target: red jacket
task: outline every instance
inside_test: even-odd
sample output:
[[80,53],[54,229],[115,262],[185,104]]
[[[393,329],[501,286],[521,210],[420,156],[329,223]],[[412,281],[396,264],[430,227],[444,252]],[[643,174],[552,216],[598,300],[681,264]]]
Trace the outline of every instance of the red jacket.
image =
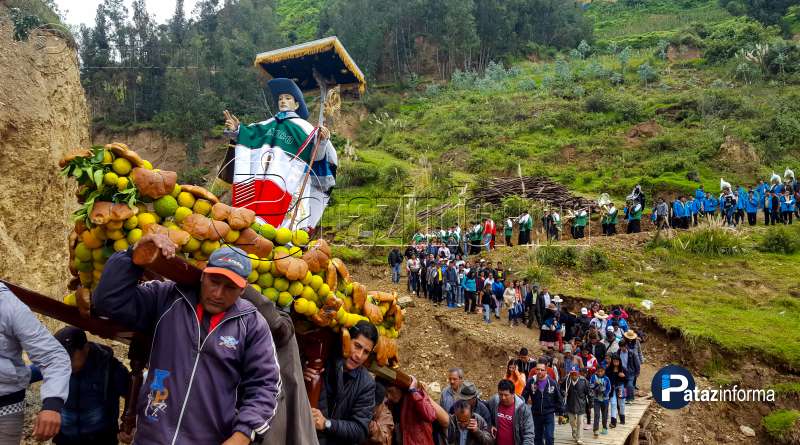
[[485,235],[489,234],[494,235],[496,234],[496,225],[494,221],[490,219],[490,220],[486,221],[484,224],[483,234]]
[[399,427],[402,434],[403,445],[433,445],[432,432],[432,424],[436,419],[436,412],[429,397],[422,388],[414,392],[408,393],[403,398],[400,415],[400,423]]

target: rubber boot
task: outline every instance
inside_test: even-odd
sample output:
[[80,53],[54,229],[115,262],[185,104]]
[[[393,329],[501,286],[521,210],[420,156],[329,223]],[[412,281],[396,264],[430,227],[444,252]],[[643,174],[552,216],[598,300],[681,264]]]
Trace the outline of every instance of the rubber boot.
[[611,420],[610,424],[610,428],[615,428],[617,424],[617,421],[615,417],[612,417]]
[[625,415],[620,415],[620,424],[623,425],[625,424]]

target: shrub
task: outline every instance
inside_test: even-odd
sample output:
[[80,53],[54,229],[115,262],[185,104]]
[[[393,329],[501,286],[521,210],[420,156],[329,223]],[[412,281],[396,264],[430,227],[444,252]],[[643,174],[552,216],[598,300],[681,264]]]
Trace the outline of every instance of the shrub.
[[389,101],[389,96],[382,94],[368,94],[363,97],[362,102],[368,112],[373,113],[381,109],[386,106]]
[[592,247],[583,252],[582,259],[582,270],[590,273],[604,271],[608,270],[610,266],[610,261],[608,256],[605,251],[597,247]]
[[589,96],[585,99],[584,105],[584,109],[588,112],[597,113],[601,113],[609,111],[613,108],[608,97],[601,93],[596,93]]
[[768,434],[770,436],[774,439],[781,440],[791,433],[800,416],[800,411],[794,410],[778,410],[762,418],[762,423]]
[[409,169],[403,164],[396,162],[389,162],[381,168],[381,181],[387,186],[401,186],[409,176]]
[[722,222],[715,224],[713,223],[702,226],[696,230],[684,233],[673,239],[672,245],[673,249],[687,251],[697,255],[712,256],[719,256],[734,255],[742,253],[744,247],[742,239],[738,233],[724,227]]
[[341,163],[338,175],[342,186],[360,186],[375,182],[379,179],[380,174],[373,164],[345,160]]
[[570,246],[563,247],[551,246],[542,246],[537,251],[537,261],[541,264],[555,267],[574,268],[577,266],[579,256],[577,248]]
[[185,170],[178,172],[178,177],[177,182],[181,184],[204,185],[206,181],[205,176],[209,173],[209,169],[204,167],[198,167]]
[[518,87],[519,90],[524,91],[533,91],[535,90],[539,87],[534,79],[525,79],[521,81],[520,80]]
[[743,110],[743,102],[740,97],[723,91],[711,91],[702,95],[698,103],[698,110],[704,117],[712,116],[722,118],[728,118],[736,116],[744,117],[750,113]]
[[331,252],[333,257],[339,258],[343,260],[346,264],[358,264],[362,263],[365,257],[365,253],[363,251],[345,246],[341,246],[335,245],[331,247]]
[[548,285],[552,279],[552,275],[551,271],[545,268],[537,266],[533,266],[526,269],[522,274],[522,278],[526,278],[531,284]]
[[633,99],[626,98],[614,104],[614,110],[627,122],[639,122],[644,119],[643,111],[640,103]]
[[787,227],[782,226],[778,226],[772,228],[768,231],[760,242],[758,247],[760,251],[775,253],[792,254],[800,250],[800,238],[796,231],[791,230]]

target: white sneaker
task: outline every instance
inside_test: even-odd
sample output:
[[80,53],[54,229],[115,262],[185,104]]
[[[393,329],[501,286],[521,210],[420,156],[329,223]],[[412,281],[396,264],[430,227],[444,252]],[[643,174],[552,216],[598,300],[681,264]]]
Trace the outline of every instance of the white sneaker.
[[581,440],[577,440],[576,443],[578,445],[582,445],[585,443]]

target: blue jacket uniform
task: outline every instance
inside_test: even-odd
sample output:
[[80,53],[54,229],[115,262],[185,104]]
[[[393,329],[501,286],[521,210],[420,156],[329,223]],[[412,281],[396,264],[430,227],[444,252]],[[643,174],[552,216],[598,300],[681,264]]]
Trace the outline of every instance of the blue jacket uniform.
[[764,201],[766,193],[768,189],[767,183],[762,183],[758,185],[754,188],[754,191],[759,203],[758,208],[763,210],[764,206]]
[[746,202],[748,199],[748,194],[747,190],[743,187],[739,186],[738,191],[737,210],[741,210],[745,208],[746,206]]
[[700,208],[700,201],[696,200],[691,200],[687,201],[687,208],[690,214],[694,215],[698,214],[701,209]]
[[677,200],[673,202],[673,213],[674,217],[679,218],[689,216],[690,212],[686,204],[680,201],[681,200]]
[[701,201],[701,202],[704,200],[705,196],[705,191],[699,188],[695,190],[695,199]]
[[754,193],[752,198],[748,197],[745,203],[745,211],[748,213],[757,213],[759,208],[760,201],[756,193]]
[[703,203],[703,208],[705,212],[716,212],[719,202],[715,197],[711,196],[710,198],[704,198]]
[[795,199],[793,196],[789,195],[788,197],[784,195],[784,196],[781,197],[781,212],[793,212],[795,209]]

